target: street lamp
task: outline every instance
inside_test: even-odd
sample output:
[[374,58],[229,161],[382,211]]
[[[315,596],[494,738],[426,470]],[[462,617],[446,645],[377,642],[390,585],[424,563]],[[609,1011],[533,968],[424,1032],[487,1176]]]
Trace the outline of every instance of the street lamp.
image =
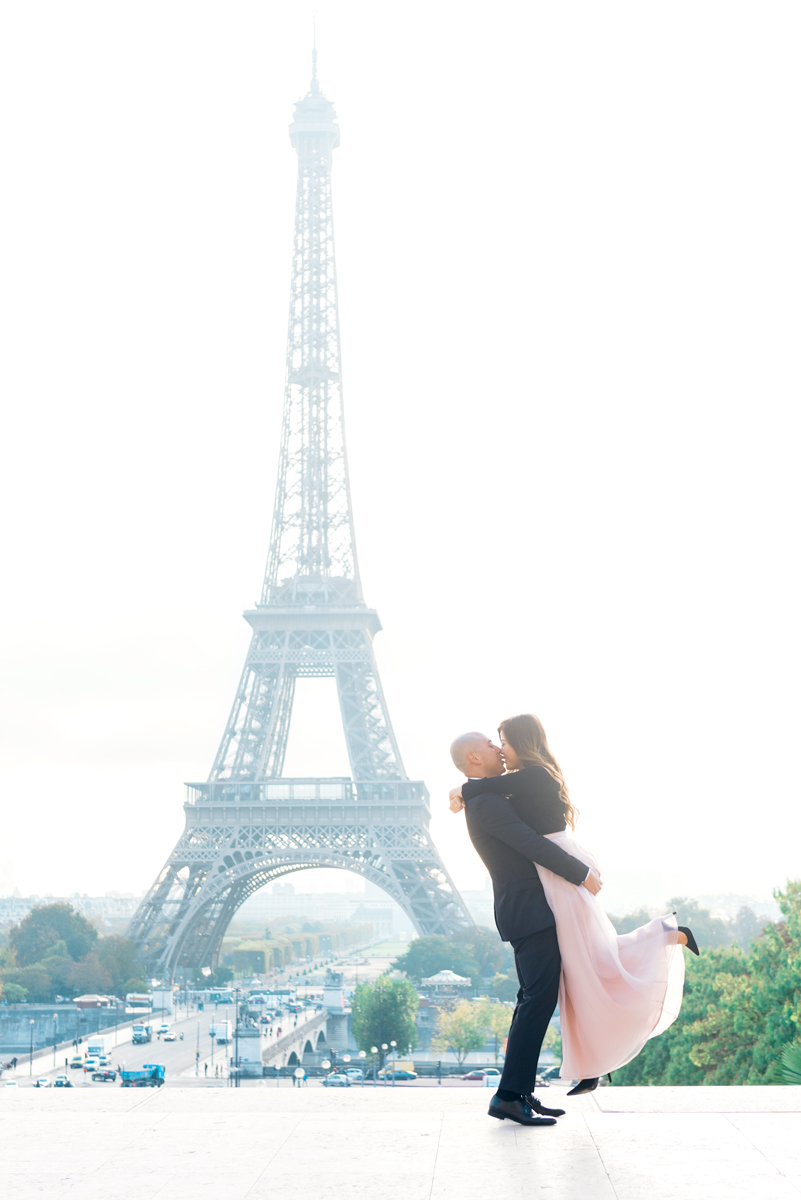
[[383,1081],[385,1088],[387,1082],[386,1073],[387,1069],[386,1062],[386,1053],[389,1049],[388,1044],[382,1043],[381,1050],[382,1048],[382,1058],[384,1063],[383,1072]]
[[30,1052],[29,1075],[32,1075],[33,1045],[34,1026],[35,1022],[34,1019],[30,1019]]
[[361,1081],[361,1085],[363,1089],[364,1083],[364,1072],[366,1053],[364,1050],[360,1050],[358,1056],[362,1060]]
[[392,1086],[395,1087],[395,1060],[397,1044],[396,1040],[391,1040],[390,1045],[392,1049]]
[[58,1038],[58,1014],[54,1012],[53,1019],[54,1024],[53,1041],[53,1048],[54,1054],[53,1067],[56,1068],[56,1049]]
[[372,1063],[373,1071],[373,1082],[374,1088],[376,1085],[376,1057],[375,1057],[378,1053],[378,1046],[371,1046],[371,1054],[373,1057]]

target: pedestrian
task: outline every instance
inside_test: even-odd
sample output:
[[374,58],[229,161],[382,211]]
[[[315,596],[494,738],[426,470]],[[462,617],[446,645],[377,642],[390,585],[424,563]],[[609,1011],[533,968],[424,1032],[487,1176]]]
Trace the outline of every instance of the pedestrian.
[[208,1077],[208,1063],[204,1063],[204,1076]]

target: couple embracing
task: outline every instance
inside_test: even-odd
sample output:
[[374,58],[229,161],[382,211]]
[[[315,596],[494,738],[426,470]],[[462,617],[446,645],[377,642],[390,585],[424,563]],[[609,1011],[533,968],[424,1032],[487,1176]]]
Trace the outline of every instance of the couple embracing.
[[617,935],[598,898],[602,883],[596,859],[571,837],[576,815],[561,770],[550,751],[542,725],[534,715],[524,714],[505,720],[498,729],[500,746],[482,733],[465,733],[451,744],[452,761],[468,781],[450,792],[451,811],[465,811],[469,836],[493,881],[496,925],[502,939],[512,944],[520,987],[508,1037],[506,1057],[498,1091],[492,1098],[488,1115],[526,1125],[552,1125],[565,1110],[546,1108],[533,1094],[543,1038],[558,1001],[562,1036],[562,1078],[579,1079],[570,1096],[595,1090],[600,1078],[635,1058],[647,1040],[664,1031],[679,1015],[684,977],[683,945],[698,954],[693,934],[669,913],[625,935]]

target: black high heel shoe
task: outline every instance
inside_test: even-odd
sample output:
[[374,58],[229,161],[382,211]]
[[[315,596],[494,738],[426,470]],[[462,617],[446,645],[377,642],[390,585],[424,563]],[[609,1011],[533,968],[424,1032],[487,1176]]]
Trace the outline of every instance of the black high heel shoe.
[[699,956],[700,952],[692,931],[687,927],[678,926],[678,931],[684,934],[687,939],[687,949],[697,956]]
[[[579,1081],[567,1094],[569,1096],[575,1096],[585,1094],[593,1091],[597,1089],[599,1082],[599,1078],[587,1078]],[[611,1074],[607,1074],[606,1078],[611,1085],[612,1079]]]

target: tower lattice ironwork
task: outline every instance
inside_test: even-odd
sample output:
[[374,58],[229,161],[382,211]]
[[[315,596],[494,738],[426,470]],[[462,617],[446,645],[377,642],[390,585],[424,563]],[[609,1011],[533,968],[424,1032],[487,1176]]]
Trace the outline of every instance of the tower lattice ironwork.
[[[295,870],[331,866],[357,872],[394,898],[422,934],[449,933],[472,923],[429,835],[429,797],[424,783],[407,779],[385,702],[371,642],[381,623],[363,599],[356,554],[342,412],[341,363],[331,185],[332,152],[340,143],[335,111],[317,82],[315,49],[310,90],[296,105],[289,137],[299,157],[281,449],[269,555],[259,604],[244,615],[254,631],[232,709],[208,782],[188,785],[185,831],[134,916],[129,932],[150,972],[170,976],[179,968],[214,965],[225,929],[244,900],[267,883]],[[307,677],[335,677],[352,778],[287,778],[282,776],[296,679]]]

